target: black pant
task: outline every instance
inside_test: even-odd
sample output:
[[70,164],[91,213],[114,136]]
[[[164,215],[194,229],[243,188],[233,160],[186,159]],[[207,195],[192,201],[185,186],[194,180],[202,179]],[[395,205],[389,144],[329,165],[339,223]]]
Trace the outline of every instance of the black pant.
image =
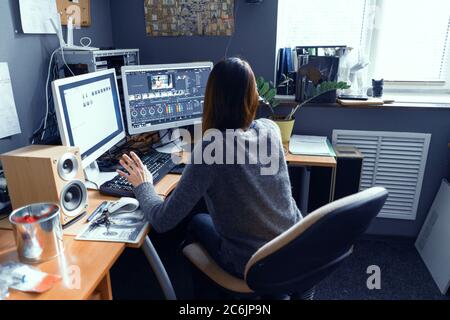
[[187,229],[189,242],[197,242],[201,244],[216,263],[223,269],[227,272],[235,276],[242,278],[242,275],[238,274],[230,263],[225,261],[220,253],[221,246],[222,242],[222,238],[216,230],[210,214],[198,214],[194,216],[189,224]]
[[[215,228],[211,216],[208,214],[196,214],[191,220],[187,228],[188,235],[187,239],[187,243],[191,243],[196,242],[202,245],[202,246],[216,263],[225,271],[238,278],[244,278],[241,274],[237,273],[234,269],[228,262],[224,261],[220,253],[222,239]],[[200,279],[194,279],[194,287],[196,287],[195,294],[198,299],[219,299],[230,298],[226,296],[213,296],[212,290],[220,288],[216,286],[209,286],[204,282],[209,282],[211,285],[211,280],[207,279],[200,271],[197,270],[193,273]],[[289,300],[289,295],[270,295],[268,296],[262,296],[262,298],[270,299]]]

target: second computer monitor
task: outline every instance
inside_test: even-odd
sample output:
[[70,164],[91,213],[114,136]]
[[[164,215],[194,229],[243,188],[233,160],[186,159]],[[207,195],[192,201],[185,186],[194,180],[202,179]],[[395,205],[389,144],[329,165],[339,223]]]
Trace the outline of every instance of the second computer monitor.
[[129,134],[132,135],[186,126],[198,123],[202,120],[204,100],[207,82],[213,67],[213,62],[140,66],[130,67],[123,67],[122,71],[125,103]]

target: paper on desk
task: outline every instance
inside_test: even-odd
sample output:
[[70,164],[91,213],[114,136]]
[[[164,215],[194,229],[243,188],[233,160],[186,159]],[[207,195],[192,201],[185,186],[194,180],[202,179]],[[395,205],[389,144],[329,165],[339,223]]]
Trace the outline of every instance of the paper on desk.
[[57,8],[56,1],[54,0],[19,0],[21,19],[23,32],[29,34],[55,34],[56,32],[51,22],[51,20],[55,21],[57,24],[60,20],[59,15]]
[[324,156],[331,156],[330,147],[329,149],[328,141],[327,137],[309,136],[304,136],[294,135],[291,139],[289,149],[292,154],[299,155]]
[[[110,217],[110,226],[108,227],[103,224],[97,223],[98,220],[96,219],[89,224],[75,239],[81,241],[92,241],[113,242],[122,243],[137,244],[143,237],[148,228],[149,224],[145,219],[144,215],[140,209],[132,213],[125,213],[114,215]],[[102,217],[97,218],[101,221]]]
[[3,287],[7,286],[8,287],[22,292],[43,293],[51,289],[61,278],[59,275],[47,274],[24,264],[13,262],[9,262],[4,264],[0,265],[0,278],[3,282]]
[[21,133],[21,131],[12,88],[10,75],[8,65],[7,63],[0,63],[0,139],[17,134]]

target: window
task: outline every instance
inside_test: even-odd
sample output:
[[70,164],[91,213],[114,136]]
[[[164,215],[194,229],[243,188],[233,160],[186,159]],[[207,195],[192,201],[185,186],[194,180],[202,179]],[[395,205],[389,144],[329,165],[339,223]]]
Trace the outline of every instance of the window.
[[365,10],[366,5],[364,0],[320,0],[316,1],[298,0],[279,0],[278,23],[278,48],[285,47],[305,46],[336,45],[360,46],[362,39]]
[[367,85],[372,78],[385,79],[386,91],[409,93],[450,93],[450,1],[446,0],[319,0],[315,1],[299,0],[279,0],[278,19],[277,48],[301,46],[336,45],[345,45],[360,49],[370,63],[366,77]]
[[448,48],[448,40],[450,23],[450,0],[396,0],[394,1],[384,1],[379,8],[379,15],[376,19],[375,28],[378,33],[374,39],[374,72],[376,76],[381,76],[390,81],[419,82],[445,82],[447,78]]

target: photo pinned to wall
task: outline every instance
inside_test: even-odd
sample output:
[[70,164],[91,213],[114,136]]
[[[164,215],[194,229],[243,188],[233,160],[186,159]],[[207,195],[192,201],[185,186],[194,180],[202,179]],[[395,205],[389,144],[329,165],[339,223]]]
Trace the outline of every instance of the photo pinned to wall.
[[234,0],[145,0],[145,6],[146,26],[147,34],[151,36],[193,36],[197,35],[202,36],[233,36],[235,26],[234,7]]

